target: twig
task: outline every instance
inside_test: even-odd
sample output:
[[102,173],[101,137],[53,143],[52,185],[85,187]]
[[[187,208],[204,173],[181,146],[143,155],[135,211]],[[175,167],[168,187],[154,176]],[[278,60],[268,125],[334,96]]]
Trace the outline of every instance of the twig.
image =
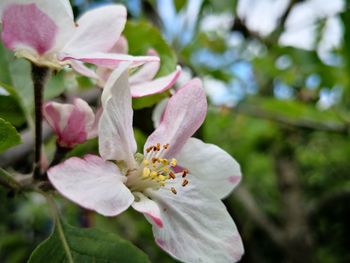
[[282,231],[274,223],[270,221],[266,215],[260,208],[253,196],[244,186],[245,185],[241,185],[234,191],[234,197],[238,199],[243,205],[250,218],[263,230],[269,235],[272,241],[274,241],[276,245],[280,246],[284,246],[284,237]]
[[43,100],[43,96],[44,88],[50,72],[47,67],[41,67],[36,65],[32,62],[32,76],[34,87],[34,92],[35,114],[35,140],[34,173],[34,178],[40,180],[41,178],[41,167],[40,163],[41,159],[41,155],[42,133],[42,123],[43,117],[42,112]]

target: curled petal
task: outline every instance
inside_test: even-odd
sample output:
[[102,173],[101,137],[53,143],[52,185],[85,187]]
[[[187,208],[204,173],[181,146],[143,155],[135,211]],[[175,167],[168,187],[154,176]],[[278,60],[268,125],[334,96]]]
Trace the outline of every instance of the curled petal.
[[[154,80],[142,82],[135,84],[131,85],[131,91],[132,97],[136,97],[134,98],[141,97],[151,95],[163,92],[173,86],[180,75],[181,71],[181,67],[177,66],[176,70],[173,72],[165,76],[154,79]],[[152,63],[147,63],[150,64]]]
[[164,112],[167,104],[169,100],[169,98],[164,98],[166,99],[161,100],[156,106],[153,111],[152,115],[152,119],[154,128],[157,128],[160,124],[162,121],[164,116]]
[[98,66],[108,67],[113,68],[117,67],[121,62],[128,62],[128,61],[132,62],[132,67],[136,67],[141,65],[147,62],[159,61],[159,58],[154,56],[133,56],[121,54],[115,54],[102,52],[76,53],[71,53],[63,52],[59,54],[58,58],[63,61],[68,60],[74,59],[75,60],[79,60],[83,62],[94,64]]
[[[139,84],[140,83],[150,81],[155,77],[160,67],[160,61],[155,61],[153,62],[147,63],[143,65],[140,69],[130,76],[129,81],[131,85]],[[154,50],[152,49],[147,52],[148,57],[149,56],[158,56],[158,53]]]
[[124,28],[126,21],[127,12],[125,7],[121,5],[107,5],[102,7],[96,8],[83,14],[77,21],[77,28],[75,33],[71,39],[64,48],[63,52],[70,54],[76,54],[74,53],[84,54],[94,52],[108,52],[118,40],[122,31]]
[[134,164],[134,158],[133,156],[137,148],[132,126],[133,118],[133,114],[130,90],[128,82],[128,67],[130,63],[122,63],[111,75],[106,84],[101,97],[103,109],[103,112],[99,124],[99,150],[102,157],[109,160],[124,160],[128,165],[133,166]]
[[104,160],[97,156],[87,155],[82,159],[74,157],[69,159],[62,163],[48,170],[48,177],[53,186],[64,196],[79,205],[87,209],[93,210],[105,216],[115,216],[126,210],[130,206],[135,199],[127,187],[122,183],[127,180],[120,172],[117,166],[110,162]]
[[156,202],[155,202],[147,197],[141,193],[135,193],[133,194],[137,197],[132,205],[132,206],[135,210],[144,214],[146,218],[150,223],[155,225],[158,227],[163,227],[163,222],[160,215],[160,211],[159,207]]
[[196,138],[191,138],[190,137],[176,157],[180,166],[185,167],[189,170],[192,175],[197,177],[200,184],[203,184],[203,187],[210,189],[220,200],[225,197],[237,186],[241,179],[241,174],[240,167],[236,160],[232,158],[229,154],[217,146],[212,144],[207,144]]
[[169,148],[165,153],[164,157],[174,157],[181,149],[186,142],[195,132],[203,122],[207,111],[207,103],[205,93],[200,80],[198,79],[193,79],[177,91],[175,95],[170,98],[164,113],[163,119],[158,128],[149,136],[144,148],[145,149],[152,145],[156,145],[157,143],[164,144],[170,144]]
[[158,205],[160,209],[164,227],[160,228],[153,225],[153,231],[156,242],[160,247],[174,257],[183,262],[235,262],[239,261],[244,252],[241,238],[234,223],[222,202],[214,196],[212,192],[200,187],[197,183],[197,179],[188,175],[189,184],[185,187],[178,186],[182,183],[176,179],[171,186],[176,187],[177,193],[176,195],[164,188],[157,191],[148,192],[150,196]]
[[80,74],[89,78],[95,79],[99,79],[99,78],[95,71],[92,70],[83,64],[82,62],[74,60],[72,60],[71,59],[70,64],[74,70]]

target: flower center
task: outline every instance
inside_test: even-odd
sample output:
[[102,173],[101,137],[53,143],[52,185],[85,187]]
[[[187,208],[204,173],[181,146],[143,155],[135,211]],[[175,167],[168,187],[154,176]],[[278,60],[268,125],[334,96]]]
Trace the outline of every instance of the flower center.
[[179,169],[176,158],[167,159],[162,157],[164,153],[170,146],[169,144],[165,144],[161,146],[159,142],[158,144],[148,147],[144,156],[140,155],[136,156],[136,160],[137,160],[140,166],[136,169],[128,171],[127,176],[128,177],[127,184],[132,192],[141,192],[149,188],[156,190],[160,189],[162,187],[169,190],[174,194],[177,194],[177,190],[174,186],[168,187],[167,184],[179,176],[183,177],[182,181],[181,186],[184,187],[190,182],[186,178],[188,171],[187,169]]

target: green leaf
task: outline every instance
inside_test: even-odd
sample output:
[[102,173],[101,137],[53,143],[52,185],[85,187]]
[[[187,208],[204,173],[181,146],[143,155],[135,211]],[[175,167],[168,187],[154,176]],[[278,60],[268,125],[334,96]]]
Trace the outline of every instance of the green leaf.
[[78,263],[85,262],[103,263],[122,262],[120,263],[126,262],[141,263],[150,262],[146,254],[145,254],[131,243],[111,233],[104,232],[97,229],[82,229],[71,226],[58,220],[55,229],[49,238],[38,246],[33,252],[28,262],[29,263],[38,263],[51,262],[49,263],[74,262]]
[[0,118],[0,152],[2,152],[9,148],[14,146],[20,143],[21,141],[20,135],[18,133],[14,127],[8,122]]
[[160,57],[161,61],[161,66],[157,76],[162,76],[174,71],[177,63],[176,56],[174,52],[167,43],[162,36],[158,29],[153,26],[149,23],[143,21],[141,22],[128,21],[124,30],[124,34],[128,40],[129,49],[129,53],[133,55],[146,55],[147,51],[151,48],[155,49],[158,53]]
[[0,82],[0,88],[2,91],[0,97],[0,118],[3,118],[7,120],[15,126],[17,127],[23,125],[26,119],[25,120],[24,110],[23,106],[20,103],[20,99],[15,89],[9,85],[3,84],[5,83]]

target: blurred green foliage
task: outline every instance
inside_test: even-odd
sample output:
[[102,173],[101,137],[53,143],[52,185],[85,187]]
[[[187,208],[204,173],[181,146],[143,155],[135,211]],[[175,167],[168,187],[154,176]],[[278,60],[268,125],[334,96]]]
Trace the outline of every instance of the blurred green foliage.
[[[297,183],[293,186],[298,188],[301,198],[295,206],[305,213],[305,220],[312,239],[311,251],[313,262],[330,263],[350,262],[350,229],[348,223],[350,219],[350,142],[349,138],[350,116],[350,16],[348,10],[340,15],[344,31],[342,45],[331,52],[341,61],[333,65],[322,60],[315,50],[304,50],[292,47],[281,47],[277,41],[279,30],[283,30],[283,24],[270,35],[264,37],[250,30],[235,15],[233,23],[224,33],[202,30],[200,23],[208,14],[219,15],[223,13],[237,14],[237,1],[205,0],[202,5],[192,40],[181,47],[176,39],[171,44],[165,41],[157,26],[163,27],[157,15],[156,1],[143,1],[143,8],[140,17],[127,24],[124,33],[128,40],[130,53],[136,55],[145,55],[149,48],[154,48],[160,55],[162,66],[158,74],[162,76],[174,70],[177,61],[195,76],[209,77],[224,83],[227,88],[243,94],[230,107],[210,104],[206,121],[197,135],[206,142],[217,144],[237,159],[241,166],[244,175],[241,187],[225,201],[229,211],[232,215],[244,240],[246,254],[241,262],[287,262],[291,256],[283,245],[275,240],[264,224],[257,219],[255,212],[239,192],[241,188],[249,193],[259,212],[280,232],[285,233],[289,222],[287,214],[289,204],[285,200],[289,189],[283,186],[279,166],[280,158],[284,157],[291,162],[296,173]],[[0,262],[25,262],[34,248],[50,234],[53,227],[45,200],[38,194],[14,195],[0,187]],[[99,229],[116,234],[130,241],[145,252],[152,262],[177,262],[157,247],[152,236],[151,225],[139,214],[130,210],[115,218],[107,218],[83,210],[57,195],[57,200],[66,221],[75,226],[94,226]],[[20,133],[31,127],[33,108],[32,85],[29,62],[16,58],[0,44],[0,85],[7,93],[0,93],[0,117],[11,123]],[[54,74],[45,93],[45,100],[59,97],[62,101],[95,88],[93,81],[77,76],[68,70]],[[133,105],[140,119],[135,130],[138,146],[142,147],[150,131],[151,116],[149,107],[169,95],[165,94],[134,100]],[[97,140],[91,140],[75,148],[67,156],[82,156],[86,153],[98,153]],[[331,92],[340,91],[336,100],[326,108],[320,107],[320,99],[324,90]],[[233,68],[243,62],[249,65],[253,77],[246,83]],[[276,83],[281,83],[288,87],[288,98],[282,98],[276,95]],[[231,47],[226,38],[233,33],[240,35],[241,44]],[[211,54],[209,62],[196,59],[196,54],[204,50]],[[174,1],[177,12],[185,11],[188,1]],[[50,158],[55,149],[52,138],[44,147]],[[317,76],[319,81],[311,88],[306,84],[311,76]],[[289,60],[288,66],[279,68],[276,64],[281,58]],[[80,5],[74,5],[74,14],[79,14],[88,1]],[[26,161],[22,160],[8,169],[15,174],[15,168],[25,165]],[[260,52],[249,52],[252,45],[259,48]],[[149,16],[159,24],[151,25],[148,21]],[[231,85],[235,80],[242,84],[238,87]],[[219,60],[224,58],[224,63],[215,67]],[[322,29],[324,21],[320,20],[318,27]],[[252,92],[249,86],[253,83],[255,88]]]

